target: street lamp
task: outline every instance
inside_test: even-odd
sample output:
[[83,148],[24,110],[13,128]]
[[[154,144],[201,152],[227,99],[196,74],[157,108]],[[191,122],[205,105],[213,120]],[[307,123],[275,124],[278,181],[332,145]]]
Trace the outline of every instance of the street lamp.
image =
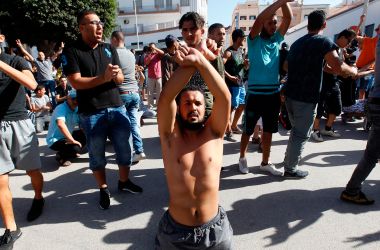
[[139,37],[138,26],[137,19],[138,21],[137,16],[137,14],[136,7],[137,9],[136,4],[136,0],[133,0],[134,5],[135,21],[136,32],[137,40],[137,47],[138,51],[140,49],[139,44]]

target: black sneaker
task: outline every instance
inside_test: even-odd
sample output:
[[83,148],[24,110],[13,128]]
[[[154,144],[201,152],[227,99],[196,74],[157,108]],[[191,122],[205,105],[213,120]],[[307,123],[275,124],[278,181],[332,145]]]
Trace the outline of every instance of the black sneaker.
[[138,186],[133,183],[128,179],[126,182],[118,181],[118,190],[121,191],[127,191],[133,193],[142,193],[143,191],[143,189],[139,186]]
[[107,187],[105,188],[100,188],[100,197],[99,204],[101,209],[108,209],[110,205],[110,196],[111,198],[110,192]]
[[31,222],[38,218],[42,213],[44,206],[45,201],[43,197],[42,199],[33,199],[32,205],[27,215],[27,221]]
[[3,235],[3,236],[0,237],[0,249],[4,249],[9,250],[13,249],[14,242],[22,235],[20,228],[17,228],[16,231],[11,231],[8,229],[6,229]]
[[295,172],[291,172],[285,171],[284,173],[284,177],[287,178],[295,179],[299,179],[307,177],[309,173],[307,172],[309,171],[295,170]]
[[367,197],[366,196],[363,192],[360,191],[358,194],[354,195],[348,193],[347,191],[343,191],[341,194],[340,199],[343,201],[352,203],[362,205],[370,205],[374,204],[375,201],[374,200]]

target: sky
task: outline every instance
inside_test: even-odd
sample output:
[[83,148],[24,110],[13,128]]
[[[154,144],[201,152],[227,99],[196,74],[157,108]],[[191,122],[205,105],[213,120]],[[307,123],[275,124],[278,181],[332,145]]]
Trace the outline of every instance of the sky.
[[[217,22],[221,23],[226,26],[227,26],[231,25],[232,19],[231,21],[232,16],[232,13],[234,8],[238,2],[245,2],[245,0],[208,0],[208,24],[212,24]],[[304,0],[304,4],[327,4],[336,5],[342,2],[342,0]],[[261,3],[271,2],[271,0],[260,0],[260,4]]]

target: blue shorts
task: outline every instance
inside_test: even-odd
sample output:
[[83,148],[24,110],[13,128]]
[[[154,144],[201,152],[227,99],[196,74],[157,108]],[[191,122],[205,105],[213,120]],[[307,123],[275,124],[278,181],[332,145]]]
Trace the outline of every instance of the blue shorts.
[[357,86],[358,89],[368,91],[372,88],[374,80],[374,75],[370,74],[371,75],[368,75],[358,79]]
[[131,161],[132,154],[130,140],[130,121],[127,115],[125,106],[121,106],[119,107],[102,109],[92,114],[80,114],[80,124],[86,135],[88,151],[89,151],[90,168],[92,171],[103,170],[106,165],[105,151],[107,138],[109,138],[113,144],[116,155],[116,161],[119,166],[130,166],[132,162]]
[[231,95],[231,105],[232,109],[234,109],[238,108],[239,105],[244,105],[245,103],[246,91],[244,87],[245,86],[241,86],[237,87],[234,86],[229,88]]

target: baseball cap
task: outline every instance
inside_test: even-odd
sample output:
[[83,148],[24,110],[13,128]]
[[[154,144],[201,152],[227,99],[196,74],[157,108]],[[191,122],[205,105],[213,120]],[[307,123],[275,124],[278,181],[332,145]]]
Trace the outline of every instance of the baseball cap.
[[178,40],[177,37],[176,37],[172,35],[167,35],[165,39],[165,43],[167,48],[168,48],[172,46],[174,42]]

